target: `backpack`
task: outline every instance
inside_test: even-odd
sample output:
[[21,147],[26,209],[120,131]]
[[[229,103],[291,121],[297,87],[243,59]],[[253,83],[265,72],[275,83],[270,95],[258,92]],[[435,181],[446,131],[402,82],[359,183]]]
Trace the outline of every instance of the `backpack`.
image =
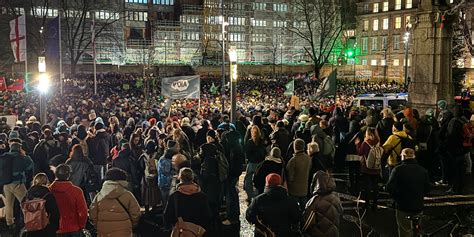
[[0,176],[0,186],[2,186],[11,183],[13,179],[13,159],[14,157],[8,154],[3,154],[5,155],[0,156],[0,171],[1,169]]
[[384,149],[378,144],[371,146],[371,145],[367,143],[369,145],[370,149],[366,159],[365,160],[367,168],[370,169],[380,170],[381,168],[381,161],[384,153]]
[[216,157],[218,165],[218,170],[219,180],[222,182],[226,180],[227,180],[229,171],[229,164],[227,159],[223,153],[219,150],[217,150],[217,154]]
[[324,156],[328,156],[332,158],[334,157],[335,153],[335,144],[333,140],[332,140],[330,136],[325,136],[323,140],[323,144],[322,155]]
[[408,137],[404,137],[396,136],[399,138],[402,150],[408,148],[410,148],[414,150],[416,149],[417,144],[414,140],[414,139]]
[[41,198],[36,198],[26,201],[21,204],[22,211],[24,216],[24,220],[25,228],[27,232],[37,231],[45,229],[49,222],[49,217],[46,211],[46,201],[44,198],[51,193],[47,193]]

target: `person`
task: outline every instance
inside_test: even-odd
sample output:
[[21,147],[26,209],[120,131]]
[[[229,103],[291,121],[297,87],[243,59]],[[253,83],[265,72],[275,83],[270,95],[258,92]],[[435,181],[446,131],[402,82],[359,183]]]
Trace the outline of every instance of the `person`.
[[139,158],[141,165],[141,169],[144,170],[144,177],[142,183],[142,201],[145,208],[145,212],[148,212],[150,207],[153,209],[161,204],[161,194],[157,182],[157,161],[158,163],[156,150],[157,148],[156,143],[152,140],[148,140],[146,144],[145,151]]
[[270,150],[270,155],[266,157],[264,161],[260,164],[258,166],[253,177],[253,181],[254,185],[258,192],[260,194],[264,192],[265,184],[265,179],[268,174],[275,173],[279,175],[284,178],[285,176],[285,167],[282,161],[281,150],[277,147],[273,147],[271,151]]
[[[446,192],[453,194],[453,193],[460,194],[462,193],[464,184],[465,164],[465,159],[464,159],[467,148],[463,147],[464,141],[464,124],[467,123],[466,119],[463,115],[463,109],[456,105],[453,112],[454,117],[449,121],[447,129],[446,138],[446,143],[448,159],[447,160],[449,168],[444,171],[448,173],[448,184],[452,187]],[[468,135],[468,141],[469,143],[471,138]],[[470,134],[470,130],[466,132]]]
[[59,227],[57,231],[58,237],[78,237],[82,236],[82,229],[84,229],[87,221],[87,204],[82,190],[70,182],[71,174],[71,167],[64,164],[57,166],[55,172],[56,179],[50,186],[50,190],[53,194],[57,202],[60,215]]
[[33,155],[32,156],[34,164],[34,173],[46,173],[51,180],[55,177],[49,166],[49,162],[57,153],[58,142],[54,139],[52,131],[49,129],[45,129],[43,132],[44,137],[35,147],[33,151]]
[[355,141],[358,137],[359,138],[361,133],[359,124],[357,120],[350,121],[349,131],[342,139],[339,147],[341,151],[345,152],[345,158],[346,164],[348,168],[349,180],[350,185],[349,190],[352,195],[358,195],[360,190],[360,157],[357,153]]
[[90,206],[89,213],[92,222],[96,228],[98,237],[104,236],[125,237],[131,237],[133,233],[133,227],[137,226],[141,215],[138,202],[131,192],[127,190],[128,185],[126,172],[117,168],[112,168],[107,171],[105,177],[105,181],[99,193],[95,197]]
[[87,194],[91,193],[92,194],[98,191],[100,181],[97,176],[95,172],[93,164],[83,153],[83,148],[80,144],[76,144],[71,148],[71,152],[68,159],[65,164],[69,165],[71,168],[71,177],[70,179],[73,184],[81,188],[86,195],[86,200],[91,201],[91,197]]
[[270,138],[271,141],[273,146],[279,147],[282,152],[282,157],[286,157],[286,152],[289,146],[290,142],[290,135],[289,131],[285,128],[285,125],[283,121],[277,121],[275,130],[271,133]]
[[427,170],[420,166],[415,159],[415,151],[410,148],[402,149],[401,156],[402,162],[392,170],[387,185],[387,190],[391,195],[394,200],[396,209],[396,217],[398,228],[398,232],[399,236],[412,236],[411,224],[407,217],[421,213],[423,210],[423,201],[424,197],[430,190],[429,176]]
[[[3,192],[5,199],[5,208],[6,224],[10,229],[14,229],[15,220],[14,219],[14,204],[16,198],[20,203],[26,195],[27,191],[25,184],[27,183],[26,174],[33,171],[33,162],[30,157],[25,155],[21,147],[21,144],[17,142],[14,142],[9,145],[10,151],[3,154],[0,158],[1,164],[0,168],[1,172],[11,172],[11,179],[3,185]],[[4,164],[9,163],[12,165],[10,166]],[[6,160],[10,158],[10,163]],[[12,170],[7,170],[9,168]]]
[[178,178],[180,182],[177,187],[177,190],[170,195],[164,213],[165,222],[173,226],[177,221],[178,217],[180,217],[186,222],[190,222],[200,226],[207,231],[211,223],[211,211],[207,197],[201,190],[199,185],[194,182],[194,172],[189,168],[182,168],[179,172]]
[[179,146],[175,141],[169,140],[167,143],[167,148],[164,154],[158,161],[158,186],[160,190],[162,199],[165,206],[169,196],[171,190],[172,184],[172,180],[174,175],[174,171],[172,165],[172,158],[177,152],[177,147]]
[[321,159],[319,146],[317,142],[310,142],[307,146],[307,155],[310,157],[311,161],[311,165],[310,172],[308,176],[308,190],[310,190],[308,195],[311,197],[311,189],[310,185],[313,179],[314,174],[319,171],[327,171],[327,169],[325,165]]
[[90,158],[94,165],[95,170],[100,180],[103,180],[109,152],[112,148],[111,143],[111,136],[107,132],[105,128],[104,124],[99,122],[94,125],[95,131],[95,136],[91,137],[92,138],[87,139]]
[[[343,210],[339,197],[334,193],[336,186],[334,179],[326,172],[322,171],[318,171],[314,176],[312,182],[312,198],[307,202],[303,217],[305,225],[304,226],[304,230],[310,237],[328,236],[332,236],[336,237],[339,236],[340,217],[342,216]],[[312,221],[311,218],[315,218]]]
[[294,154],[287,164],[286,169],[288,176],[287,182],[289,195],[295,199],[299,204],[301,209],[303,209],[306,203],[306,199],[308,192],[308,179],[311,167],[311,160],[309,156],[305,154],[305,142],[301,139],[295,139],[293,146],[294,150]]
[[125,143],[124,145],[123,143],[122,149],[119,153],[118,157],[112,161],[112,167],[121,169],[122,170],[126,172],[130,182],[129,181],[130,190],[135,194],[139,195],[139,190],[141,185],[141,181],[138,173],[138,169],[132,157],[133,157],[130,145],[129,143]]
[[246,173],[244,180],[244,189],[247,195],[247,202],[250,202],[255,195],[254,187],[252,182],[254,173],[259,163],[261,163],[265,158],[266,150],[259,127],[257,125],[253,125],[250,129],[250,138],[245,143],[245,155],[247,160],[247,164]]
[[288,196],[286,189],[282,185],[282,177],[277,174],[273,173],[266,176],[266,187],[264,193],[261,194],[254,198],[246,211],[246,219],[249,223],[258,225],[255,231],[255,237],[261,237],[266,236],[259,232],[261,227],[264,226],[271,230],[278,237],[293,236],[292,229],[293,226],[297,226],[301,220],[301,211],[296,200]]
[[45,199],[45,210],[48,215],[49,222],[45,228],[41,230],[29,232],[25,233],[27,237],[57,237],[56,232],[59,227],[59,223],[60,215],[57,203],[55,198],[48,188],[49,182],[47,175],[44,173],[37,173],[33,179],[32,186],[28,191],[24,200],[25,201],[36,199]]
[[368,127],[365,133],[364,139],[362,142],[358,139],[355,141],[357,148],[358,155],[362,157],[360,164],[360,169],[362,176],[361,178],[363,182],[362,195],[366,202],[365,201],[366,206],[369,206],[369,202],[372,201],[372,208],[376,209],[377,205],[378,195],[378,183],[380,179],[380,169],[371,169],[367,167],[366,160],[368,158],[371,148],[378,145],[380,141],[378,134],[377,129],[373,127]]
[[395,122],[392,128],[392,135],[390,135],[386,142],[383,144],[384,152],[389,155],[387,162],[388,166],[389,164],[390,169],[393,169],[399,162],[402,149],[406,148],[408,147],[402,147],[402,140],[400,139],[407,139],[412,140],[411,136],[408,135],[404,129],[403,124],[402,122]]

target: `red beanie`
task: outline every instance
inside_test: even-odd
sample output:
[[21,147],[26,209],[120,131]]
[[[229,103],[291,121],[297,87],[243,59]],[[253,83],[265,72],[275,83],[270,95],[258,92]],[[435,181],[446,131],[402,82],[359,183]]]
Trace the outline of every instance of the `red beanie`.
[[282,180],[281,176],[275,173],[271,173],[266,176],[266,186],[268,186],[268,187],[281,185],[282,181]]
[[149,119],[150,127],[153,127],[156,123],[157,122],[156,118],[151,118]]

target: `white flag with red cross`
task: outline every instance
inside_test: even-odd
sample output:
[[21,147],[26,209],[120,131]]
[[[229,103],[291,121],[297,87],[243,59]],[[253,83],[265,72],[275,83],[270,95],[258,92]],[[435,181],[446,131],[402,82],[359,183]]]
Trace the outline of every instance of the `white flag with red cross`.
[[25,61],[27,53],[26,42],[26,28],[25,17],[26,16],[22,15],[10,21],[10,26],[11,30],[10,33],[10,37],[11,47],[15,58],[15,62],[21,62]]

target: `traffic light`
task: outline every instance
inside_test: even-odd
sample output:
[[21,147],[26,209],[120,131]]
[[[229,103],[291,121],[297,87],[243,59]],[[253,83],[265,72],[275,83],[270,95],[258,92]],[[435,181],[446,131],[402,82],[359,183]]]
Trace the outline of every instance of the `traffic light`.
[[349,58],[353,58],[354,57],[354,53],[353,49],[350,49],[346,51],[346,56]]

